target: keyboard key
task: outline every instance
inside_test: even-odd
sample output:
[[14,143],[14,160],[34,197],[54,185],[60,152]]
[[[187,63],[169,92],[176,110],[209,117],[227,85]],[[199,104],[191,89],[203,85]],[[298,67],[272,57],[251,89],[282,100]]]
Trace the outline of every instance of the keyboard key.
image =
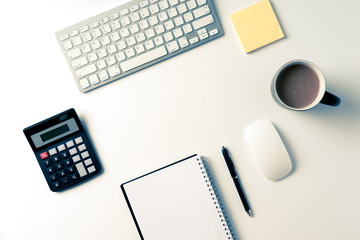
[[179,50],[179,46],[177,42],[175,41],[173,41],[166,44],[166,45],[169,52],[171,53],[176,51]]
[[85,54],[91,52],[91,48],[89,44],[84,44],[86,45],[83,45],[80,47],[83,53]]
[[199,8],[193,11],[194,17],[197,18],[198,18],[210,13],[210,10],[208,6],[206,5],[204,6]]
[[76,49],[71,50],[67,52],[67,55],[70,60],[75,58],[81,55],[82,54],[80,50],[80,48],[76,48]]
[[140,13],[141,17],[144,18],[148,17],[150,14],[148,9],[146,8],[142,9],[141,8]]
[[68,41],[64,41],[63,44],[64,49],[67,50],[71,49],[73,46],[70,40],[66,40]]
[[94,28],[99,26],[100,25],[98,21],[94,21],[96,22],[92,22],[90,25],[90,28]]
[[64,34],[60,36],[60,40],[62,41],[65,40],[69,38],[69,34]]
[[159,12],[158,17],[161,22],[167,20],[168,18],[168,16],[166,12],[161,12],[163,13],[160,13]]
[[82,43],[82,38],[81,40],[80,36],[76,36],[78,37],[74,37],[72,40],[74,45],[77,46],[81,45]]
[[121,69],[125,72],[135,68],[144,64],[150,62],[167,54],[167,52],[164,46],[162,46],[160,47],[155,49],[133,58],[127,61],[120,64]]
[[177,16],[174,20],[174,22],[176,26],[180,26],[184,24],[184,21],[182,17],[180,15],[178,18]]
[[149,25],[147,20],[142,20],[144,21],[139,22],[139,25],[142,30],[146,29],[150,26]]
[[112,42],[115,42],[119,40],[120,38],[120,36],[118,32],[113,32],[115,33],[110,34],[110,38]]
[[156,4],[152,5],[151,5],[149,9],[150,9],[151,14],[154,14],[159,12],[160,11],[159,8]]
[[125,52],[121,52],[117,54],[116,53],[116,57],[118,61],[121,61],[126,59],[126,57],[124,53]]
[[177,16],[178,14],[176,8],[172,8],[168,10],[168,14],[170,18],[171,16],[171,18]]
[[134,5],[130,7],[130,11],[134,12],[135,11],[139,9],[139,5]]
[[112,20],[116,19],[120,17],[119,13],[115,12],[117,13],[115,13],[110,16],[111,20]]
[[208,15],[204,17],[193,22],[192,24],[195,30],[196,30],[203,27],[208,25],[214,22],[214,20],[212,16],[213,15]]
[[149,5],[149,2],[147,0],[142,2],[141,1],[140,6],[141,8],[145,7]]
[[92,85],[94,85],[100,82],[100,81],[97,75],[96,74],[92,74],[94,75],[89,76],[89,80]]
[[100,40],[96,40],[92,42],[91,41],[91,46],[93,50],[95,50],[101,47],[101,45],[99,41]]
[[89,65],[80,69],[75,71],[76,76],[79,78],[81,78],[95,72],[97,69],[95,65],[96,64],[92,64],[90,65]]
[[169,41],[173,40],[173,36],[171,32],[168,32],[164,34],[164,37],[165,41],[169,42]]
[[185,22],[189,22],[193,20],[194,18],[191,12],[184,14],[184,16]]
[[135,52],[133,48],[130,48],[125,51],[125,52],[128,58],[133,57],[131,56],[135,56]]
[[165,0],[159,2],[159,6],[161,10],[165,10],[165,9],[169,8],[169,5],[167,1]]
[[217,31],[219,30],[215,28],[215,29],[209,31],[210,36],[216,35],[219,31]]
[[115,66],[108,68],[109,73],[111,77],[113,77],[119,75],[121,73],[120,69],[118,65],[115,65]]
[[185,3],[181,4],[177,7],[179,14],[183,14],[183,13],[187,12],[187,8],[185,4],[183,4]]
[[96,53],[93,52],[89,54],[88,57],[89,61],[93,62],[97,60],[98,60],[98,58],[96,54]]
[[89,87],[90,87],[90,85],[87,79],[85,78],[81,79],[80,78],[79,82],[82,88],[85,89]]
[[109,77],[106,71],[104,70],[102,71],[100,71],[98,75],[99,75],[100,81],[104,81],[108,79],[109,79]]
[[108,25],[103,25],[101,28],[101,29],[104,35],[105,34],[112,32],[111,31],[110,25],[106,24]]
[[122,40],[116,43],[116,44],[119,50],[122,50],[126,48],[126,44],[125,41]]
[[179,1],[177,0],[169,0],[170,6],[173,6],[179,3]]
[[193,44],[199,41],[198,37],[194,37],[189,40],[191,45],[192,44]]
[[200,6],[204,4],[206,4],[206,0],[197,0],[198,5]]
[[123,16],[124,16],[129,13],[129,10],[128,9],[124,9],[120,11],[120,15]]
[[97,29],[93,29],[91,32],[94,38],[97,38],[101,36],[102,35],[100,29],[96,28]]
[[129,18],[130,17],[126,16],[122,18],[121,17],[121,22],[123,26],[126,26],[130,24],[131,23]]
[[145,49],[143,45],[144,44],[140,44],[136,46],[135,45],[135,49],[138,54],[139,54],[145,51]]
[[105,60],[101,60],[97,62],[97,65],[98,69],[102,69],[106,68],[107,65],[106,64]]
[[81,67],[89,63],[88,62],[88,61],[86,57],[82,57],[80,58],[79,58],[71,62],[71,66],[72,65],[74,69]]
[[141,20],[140,19],[140,17],[138,13],[136,12],[130,15],[130,17],[131,21],[134,22]]
[[145,42],[145,46],[147,50],[148,48],[148,50],[154,48],[154,44],[152,40],[148,40],[150,41]]
[[197,7],[197,5],[195,1],[196,0],[191,0],[187,2],[188,9],[191,10]]

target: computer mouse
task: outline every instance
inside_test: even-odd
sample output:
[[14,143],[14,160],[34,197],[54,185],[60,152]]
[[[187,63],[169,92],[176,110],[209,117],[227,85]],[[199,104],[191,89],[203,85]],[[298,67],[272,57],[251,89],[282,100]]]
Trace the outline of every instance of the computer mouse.
[[277,131],[274,126],[269,120],[263,119],[252,123],[246,128],[245,132],[245,136],[248,143],[251,149],[253,159],[256,161],[259,168],[263,174],[267,179],[275,181],[285,177],[289,174],[292,168],[292,163],[288,153]]

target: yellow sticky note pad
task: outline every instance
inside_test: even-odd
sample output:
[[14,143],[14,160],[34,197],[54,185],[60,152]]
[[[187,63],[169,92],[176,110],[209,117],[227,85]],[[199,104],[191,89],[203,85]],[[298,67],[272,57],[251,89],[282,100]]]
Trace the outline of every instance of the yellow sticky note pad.
[[249,7],[232,14],[230,16],[238,35],[246,53],[248,53],[261,47],[280,39],[284,37],[284,35],[274,12],[269,0],[263,0]]

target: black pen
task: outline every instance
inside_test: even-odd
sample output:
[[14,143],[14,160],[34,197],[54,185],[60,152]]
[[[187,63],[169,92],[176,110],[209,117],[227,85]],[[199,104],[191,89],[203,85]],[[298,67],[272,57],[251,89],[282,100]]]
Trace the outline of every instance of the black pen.
[[222,149],[222,153],[224,157],[226,164],[229,170],[231,176],[235,185],[241,200],[245,210],[250,217],[252,217],[252,212],[246,199],[243,189],[241,188],[239,180],[235,170],[235,168],[226,148],[223,145]]

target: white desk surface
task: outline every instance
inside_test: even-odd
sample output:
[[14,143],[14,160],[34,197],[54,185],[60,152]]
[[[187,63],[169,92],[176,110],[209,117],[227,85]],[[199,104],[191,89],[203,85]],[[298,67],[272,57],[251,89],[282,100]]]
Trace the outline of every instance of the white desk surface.
[[[225,32],[224,36],[207,44],[86,94],[79,93],[54,36],[55,31],[121,4],[122,0],[90,0],[36,0],[32,1],[9,1],[1,7],[1,90],[0,98],[1,106],[0,143],[1,147],[0,202],[0,240],[25,239],[89,239],[140,239],[119,186],[123,182],[195,153],[205,156],[212,168],[239,239],[360,239],[359,223],[360,215],[360,121],[360,66],[360,0],[337,0],[298,1],[276,0],[271,1],[285,34],[285,38],[250,54],[245,54],[231,23],[229,15],[256,2],[251,0],[216,0],[219,15]],[[85,124],[104,169],[102,174],[83,185],[61,193],[54,193],[49,190],[33,153],[22,132],[24,128],[72,107],[75,108]],[[295,112],[282,109],[272,99],[268,86],[274,74],[283,63],[298,58],[310,60],[323,69],[327,82],[327,90],[341,97],[343,103],[336,108],[323,105],[306,112]],[[250,157],[249,150],[244,138],[244,129],[251,122],[264,117],[272,121],[286,142],[295,167],[291,175],[279,182],[270,182],[263,177]],[[245,213],[221,154],[221,145],[227,146],[233,158],[254,214],[250,219]]]

